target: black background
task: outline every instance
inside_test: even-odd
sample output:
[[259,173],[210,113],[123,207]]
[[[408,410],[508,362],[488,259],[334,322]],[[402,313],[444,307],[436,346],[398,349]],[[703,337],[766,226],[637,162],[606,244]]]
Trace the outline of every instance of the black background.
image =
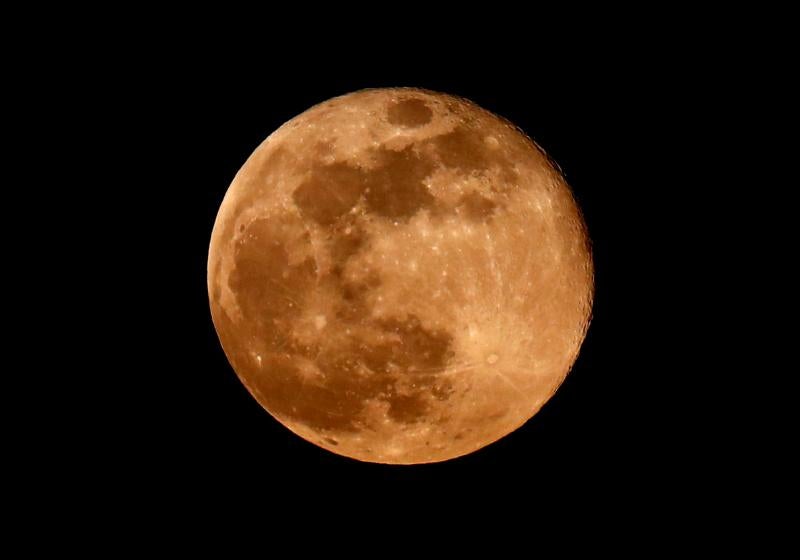
[[[301,554],[307,541],[344,544],[351,553],[377,535],[386,551],[426,528],[443,545],[471,544],[481,536],[522,537],[529,550],[555,538],[531,519],[536,512],[573,531],[569,542],[595,546],[582,529],[595,524],[619,542],[635,541],[644,525],[662,533],[649,544],[677,543],[694,526],[704,536],[717,521],[723,532],[717,542],[739,544],[756,518],[775,508],[747,506],[748,493],[785,502],[792,485],[779,480],[772,452],[793,448],[782,433],[794,408],[778,401],[795,393],[777,388],[792,371],[782,361],[771,318],[749,318],[749,309],[776,311],[788,319],[794,275],[776,270],[793,252],[775,244],[792,236],[791,180],[770,178],[771,167],[793,161],[791,114],[780,102],[791,95],[788,37],[782,14],[672,8],[654,13],[601,6],[602,17],[584,7],[559,18],[536,9],[457,6],[434,18],[434,6],[379,5],[347,14],[341,6],[298,5],[301,14],[290,15],[273,2],[260,14],[246,9],[227,18],[216,7],[113,14],[70,6],[9,17],[4,64],[5,123],[23,125],[10,133],[7,180],[5,266],[20,286],[8,290],[7,303],[24,305],[26,322],[7,317],[5,380],[30,384],[30,391],[6,390],[3,403],[24,409],[6,422],[7,492],[22,498],[9,517],[34,528],[25,545],[66,544],[48,531],[56,524],[70,537],[102,543],[108,528],[133,528],[117,545],[140,543],[157,518],[171,536],[188,524],[188,542],[203,544],[211,535],[186,522],[210,513],[238,525],[275,516],[306,534],[292,550]],[[320,450],[281,427],[251,398],[227,363],[211,323],[206,290],[207,247],[218,206],[235,173],[267,134],[314,104],[363,87],[414,86],[461,95],[519,125],[559,163],[576,195],[593,241],[596,282],[594,317],[575,367],[555,396],[525,426],[481,451],[446,463],[409,467],[358,463]],[[279,530],[265,523],[258,533],[239,530],[241,539],[269,553]],[[325,540],[309,529],[323,525],[346,529]],[[447,528],[455,513],[475,523]],[[362,530],[363,517],[371,518],[377,530]],[[485,530],[491,520],[501,526],[496,536]]]
[[[373,518],[385,550],[427,528],[445,545],[471,543],[494,520],[508,537],[514,519],[526,525],[514,534],[537,546],[554,537],[529,520],[535,511],[568,528],[579,516],[625,541],[634,540],[643,524],[664,533],[649,544],[672,543],[687,519],[704,535],[722,508],[735,518],[747,491],[770,497],[762,482],[775,478],[768,448],[789,449],[775,422],[762,429],[756,403],[786,414],[793,408],[776,405],[777,385],[791,368],[770,366],[780,342],[758,347],[750,334],[774,323],[746,317],[747,307],[784,310],[791,287],[778,286],[774,262],[785,262],[792,248],[769,252],[776,239],[792,239],[757,222],[779,222],[777,208],[790,205],[790,181],[766,178],[776,161],[792,162],[791,143],[769,132],[749,132],[747,124],[773,123],[791,133],[789,113],[775,103],[792,89],[772,86],[768,78],[788,79],[781,14],[760,23],[752,10],[729,19],[731,10],[661,10],[655,14],[602,8],[604,18],[583,10],[558,19],[539,11],[460,7],[432,19],[433,6],[382,5],[348,15],[339,7],[300,6],[300,15],[243,11],[226,21],[217,9],[112,15],[70,7],[9,20],[6,65],[7,121],[21,120],[21,132],[8,135],[28,159],[7,158],[22,176],[7,180],[7,195],[27,194],[33,201],[3,207],[12,230],[6,238],[8,275],[36,292],[9,290],[8,301],[24,305],[30,324],[8,322],[6,378],[32,384],[24,416],[13,415],[6,424],[11,446],[4,461],[24,472],[6,478],[25,506],[10,517],[32,522],[35,533],[25,544],[62,543],[42,530],[48,512],[73,535],[108,536],[97,527],[134,527],[123,546],[140,541],[152,519],[164,520],[169,534],[193,515],[212,512],[237,524],[273,513],[306,534],[294,551],[317,537],[309,526],[344,526],[334,537],[351,551],[364,547],[363,517]],[[519,125],[560,164],[581,206],[593,241],[596,289],[593,320],[574,369],[556,394],[526,426],[476,453],[440,464],[406,467],[359,463],[321,450],[284,429],[250,397],[224,358],[211,321],[205,287],[208,244],[217,209],[237,170],[267,134],[314,104],[363,87],[412,86],[461,95]],[[272,525],[240,538],[268,552],[278,532]],[[739,533],[724,525],[721,542],[739,543]],[[475,522],[447,530],[454,512]],[[572,541],[591,546],[599,542],[573,530]],[[14,405],[23,393],[9,389],[3,402]],[[89,525],[77,514],[84,509],[101,521]],[[206,544],[194,527],[189,541]],[[15,335],[33,343],[20,349]],[[762,303],[774,291],[780,302]],[[750,465],[770,468],[763,477]]]
[[[529,504],[549,495],[635,500],[668,493],[687,464],[688,452],[679,440],[681,416],[689,405],[675,372],[676,350],[683,342],[671,307],[681,286],[673,255],[691,215],[676,216],[666,194],[676,155],[672,142],[679,89],[660,65],[657,73],[635,63],[622,64],[611,55],[600,55],[579,65],[477,61],[462,65],[402,63],[375,65],[365,62],[331,68],[319,63],[238,65],[224,59],[168,60],[117,86],[128,89],[119,106],[132,148],[121,158],[135,183],[123,207],[139,217],[126,236],[132,252],[121,266],[134,287],[128,292],[134,349],[123,359],[126,397],[114,402],[114,415],[122,421],[108,439],[115,450],[112,463],[128,473],[121,483],[204,501],[210,496],[230,496],[253,503],[291,499],[301,491],[332,490],[374,499],[388,492],[406,502],[445,494],[470,499],[514,498]],[[463,96],[515,123],[539,143],[561,167],[584,214],[593,244],[596,284],[593,319],[576,364],[559,391],[532,420],[510,435],[471,455],[438,464],[395,466],[362,463],[329,453],[295,436],[264,411],[245,389],[226,360],[211,322],[206,287],[207,250],[216,213],[232,178],[259,143],[283,123],[317,103],[364,87],[414,86]]]

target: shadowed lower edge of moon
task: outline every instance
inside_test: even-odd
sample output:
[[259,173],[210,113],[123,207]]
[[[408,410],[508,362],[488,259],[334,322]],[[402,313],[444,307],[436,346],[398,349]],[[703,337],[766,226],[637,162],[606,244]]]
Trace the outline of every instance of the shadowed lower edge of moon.
[[[426,328],[417,316],[374,319],[365,295],[380,286],[380,274],[367,275],[366,280],[354,281],[343,274],[347,260],[369,246],[370,240],[351,211],[360,202],[370,214],[391,220],[407,220],[424,208],[434,216],[457,213],[463,220],[490,221],[498,211],[498,203],[476,191],[463,195],[456,206],[448,207],[429,193],[424,181],[437,165],[467,173],[479,173],[494,165],[510,182],[515,176],[514,166],[501,153],[491,155],[470,130],[460,128],[398,151],[378,147],[370,157],[378,164],[368,169],[343,161],[313,165],[306,179],[291,194],[302,218],[287,214],[280,219],[255,219],[238,231],[228,283],[242,316],[235,323],[219,305],[219,286],[212,287],[212,308],[215,325],[225,350],[236,372],[267,410],[286,425],[299,424],[319,435],[314,442],[337,453],[337,434],[358,433],[370,428],[362,416],[367,402],[385,402],[385,414],[396,424],[411,426],[429,421],[431,414],[459,388],[439,373],[447,368],[453,356],[452,335],[445,330]],[[330,232],[330,257],[336,265],[322,274],[313,256],[295,263],[286,248],[309,243],[305,218]],[[399,126],[414,127],[428,123],[433,113],[422,100],[412,98],[389,106],[388,121]],[[330,294],[331,312],[310,326],[303,312],[309,295],[320,291]],[[293,163],[291,154],[278,147],[266,165],[276,167]],[[472,449],[454,455],[431,450],[435,461],[469,453]],[[347,456],[375,462],[398,462],[389,457]],[[294,337],[304,327],[317,336]],[[470,437],[463,432],[451,434],[454,442]],[[238,206],[249,204],[245,196]],[[490,443],[482,440],[475,448]],[[324,152],[324,143],[315,148]]]

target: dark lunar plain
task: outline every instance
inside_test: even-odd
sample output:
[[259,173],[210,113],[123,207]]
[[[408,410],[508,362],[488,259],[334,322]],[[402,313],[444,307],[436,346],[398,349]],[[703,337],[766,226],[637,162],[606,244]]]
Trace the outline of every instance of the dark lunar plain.
[[[359,502],[393,500],[434,512],[445,503],[508,500],[533,508],[547,495],[567,506],[574,497],[637,502],[669,491],[674,477],[687,465],[675,434],[693,380],[670,350],[681,346],[681,319],[669,313],[692,263],[675,254],[674,246],[684,234],[681,216],[674,214],[675,166],[680,166],[680,147],[660,136],[676,110],[666,102],[672,87],[663,77],[605,61],[555,68],[485,62],[449,67],[445,59],[428,71],[414,64],[381,67],[363,62],[331,68],[284,65],[256,67],[212,59],[157,67],[144,83],[134,83],[118,110],[127,115],[119,125],[135,131],[134,148],[124,153],[125,167],[134,177],[130,201],[114,199],[126,211],[139,212],[136,229],[125,234],[137,248],[122,273],[135,280],[127,302],[133,319],[118,363],[128,384],[113,413],[123,422],[97,428],[111,445],[109,472],[126,472],[115,481],[159,497],[168,494],[185,503],[223,497],[271,508],[290,503],[302,508],[304,495],[333,492]],[[518,125],[560,165],[583,213],[593,245],[595,288],[593,319],[572,372],[554,396],[527,424],[490,446],[458,459],[429,465],[398,466],[364,463],[332,454],[296,436],[271,417],[246,390],[225,357],[210,317],[206,280],[209,243],[217,210],[233,177],[260,142],[289,119],[327,99],[366,87],[418,87],[462,96]],[[339,502],[332,500],[324,516],[336,515]]]

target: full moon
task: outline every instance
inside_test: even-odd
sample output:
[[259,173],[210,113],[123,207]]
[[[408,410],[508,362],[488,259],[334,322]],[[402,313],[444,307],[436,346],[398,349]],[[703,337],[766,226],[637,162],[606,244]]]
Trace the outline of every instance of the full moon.
[[294,433],[326,450],[363,461],[399,464],[438,462],[471,453],[510,433],[531,418],[556,391],[576,359],[590,320],[594,281],[589,238],[581,213],[563,176],[542,150],[514,125],[465,99],[424,90],[400,88],[364,90],[328,100],[293,118],[268,137],[243,164],[222,201],[211,236],[207,282],[213,322],[230,364],[254,398],[276,419]]

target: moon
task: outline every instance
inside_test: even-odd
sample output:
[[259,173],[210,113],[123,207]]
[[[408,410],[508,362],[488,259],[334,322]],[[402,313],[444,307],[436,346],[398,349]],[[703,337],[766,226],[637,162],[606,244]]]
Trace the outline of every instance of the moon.
[[473,452],[507,435],[530,419],[556,391],[575,362],[590,320],[594,287],[590,240],[578,206],[562,174],[539,147],[511,123],[462,98],[419,89],[395,88],[358,91],[320,103],[284,124],[257,148],[235,177],[220,206],[211,237],[207,281],[212,318],[227,359],[251,394],[271,415],[297,435],[329,451],[363,461],[396,464],[436,463]]

